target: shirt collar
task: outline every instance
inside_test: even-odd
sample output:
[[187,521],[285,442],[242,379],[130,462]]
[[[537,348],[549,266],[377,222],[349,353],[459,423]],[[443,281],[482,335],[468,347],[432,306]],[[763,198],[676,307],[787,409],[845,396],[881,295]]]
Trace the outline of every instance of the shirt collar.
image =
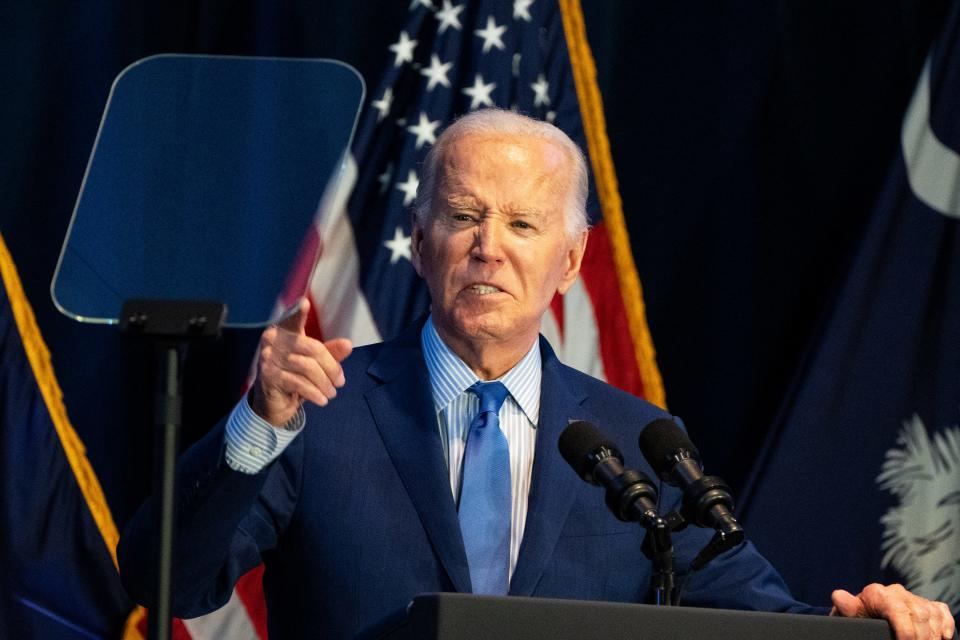
[[[480,380],[466,363],[456,355],[440,337],[433,323],[431,314],[425,323],[421,332],[421,341],[431,386],[436,411],[440,412],[455,398]],[[519,362],[498,380],[505,385],[511,396],[532,424],[536,425],[538,421],[542,373],[542,366],[539,341],[535,341],[531,348]]]

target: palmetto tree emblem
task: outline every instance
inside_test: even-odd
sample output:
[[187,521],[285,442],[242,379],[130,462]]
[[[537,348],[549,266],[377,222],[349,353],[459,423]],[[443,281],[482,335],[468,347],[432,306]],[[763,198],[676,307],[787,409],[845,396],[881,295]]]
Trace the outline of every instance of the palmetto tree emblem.
[[890,508],[879,520],[884,528],[882,547],[882,567],[895,569],[903,578],[908,588],[925,597],[946,602],[956,616],[960,611],[960,427],[953,426],[931,435],[917,414],[904,422],[895,447],[889,450],[876,481],[881,489],[888,491],[898,499],[898,504]]

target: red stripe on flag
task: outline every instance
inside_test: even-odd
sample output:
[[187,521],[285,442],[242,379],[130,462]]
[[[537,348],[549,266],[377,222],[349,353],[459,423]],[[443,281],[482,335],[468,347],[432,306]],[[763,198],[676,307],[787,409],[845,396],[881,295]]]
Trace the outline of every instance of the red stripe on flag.
[[304,238],[292,268],[287,278],[281,297],[281,303],[287,308],[291,307],[296,300],[306,292],[315,265],[322,249],[320,234],[315,225],[311,224]]
[[[172,640],[194,640],[181,619],[174,617],[171,628],[171,636]],[[148,638],[148,619],[150,615],[149,610],[140,619],[136,626],[137,631],[141,634],[143,638]]]
[[264,640],[268,639],[267,618],[267,613],[265,599],[262,586],[262,578],[265,567],[261,564],[241,577],[235,587],[237,594],[242,602],[259,637]]
[[171,636],[172,640],[193,640],[193,639],[189,631],[180,619],[174,619],[173,622]]
[[323,334],[323,330],[318,312],[318,303],[309,291],[306,296],[311,304],[305,327],[307,336],[320,340],[324,340]]
[[149,612],[145,612],[145,613],[139,620],[136,625],[136,630],[140,633],[143,638],[146,638],[148,633],[148,620]]
[[614,386],[644,398],[644,386],[637,363],[626,311],[612,257],[612,249],[605,224],[601,221],[592,228],[581,268],[581,276],[593,304],[599,334],[600,352],[607,381]]
[[556,294],[552,299],[550,307],[557,324],[558,331],[562,340],[564,337],[564,322],[563,299],[562,295]]

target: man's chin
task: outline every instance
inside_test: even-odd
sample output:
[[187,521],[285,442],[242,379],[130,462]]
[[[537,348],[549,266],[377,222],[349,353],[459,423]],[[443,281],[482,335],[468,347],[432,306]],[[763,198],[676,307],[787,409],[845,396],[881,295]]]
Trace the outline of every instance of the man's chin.
[[529,336],[536,336],[539,332],[539,325],[529,330],[518,322],[494,313],[486,313],[459,319],[455,324],[455,330],[463,339],[478,342],[507,342],[524,339]]
[[495,319],[473,318],[468,322],[458,323],[457,328],[459,334],[468,339],[479,340],[494,340],[503,338],[508,336],[509,332],[505,330],[503,324]]
[[500,313],[490,310],[478,310],[474,308],[460,309],[451,317],[446,318],[438,317],[434,312],[434,323],[441,334],[447,333],[458,339],[482,341],[502,339],[509,336],[511,332],[511,323]]

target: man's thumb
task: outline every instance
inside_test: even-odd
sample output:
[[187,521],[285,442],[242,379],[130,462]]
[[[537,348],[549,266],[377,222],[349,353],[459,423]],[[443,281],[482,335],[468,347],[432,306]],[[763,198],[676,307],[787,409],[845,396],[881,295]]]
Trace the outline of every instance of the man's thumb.
[[845,617],[862,617],[864,614],[861,600],[846,590],[839,589],[832,592],[831,597],[833,605],[833,609],[830,615],[839,615]]
[[339,362],[345,359],[352,351],[352,343],[349,339],[343,338],[337,338],[324,342],[324,344],[332,356]]

